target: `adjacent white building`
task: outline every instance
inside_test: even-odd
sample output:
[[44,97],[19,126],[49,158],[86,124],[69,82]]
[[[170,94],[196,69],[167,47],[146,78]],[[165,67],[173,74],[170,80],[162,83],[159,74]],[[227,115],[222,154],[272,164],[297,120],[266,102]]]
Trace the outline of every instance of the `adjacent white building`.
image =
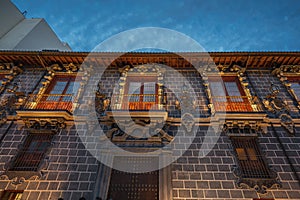
[[31,50],[35,51],[48,50],[71,51],[70,47],[67,43],[61,42],[55,33],[44,19],[40,18],[26,19],[17,7],[9,0],[1,0],[0,3],[0,50]]

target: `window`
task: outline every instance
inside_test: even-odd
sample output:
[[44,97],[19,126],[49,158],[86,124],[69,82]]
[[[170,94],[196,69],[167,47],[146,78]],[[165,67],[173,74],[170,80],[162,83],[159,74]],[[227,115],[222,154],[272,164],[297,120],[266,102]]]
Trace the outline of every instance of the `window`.
[[300,102],[300,79],[297,77],[288,77],[288,79],[291,85],[290,86],[291,90],[292,88],[293,94],[298,102],[299,100]]
[[2,200],[21,200],[22,196],[22,193],[24,192],[20,191],[4,191],[2,196],[1,197]]
[[76,94],[76,92],[74,92],[79,90],[80,83],[79,82],[75,82],[75,76],[56,76],[51,82],[49,86],[45,92],[43,96],[39,102],[36,108],[38,109],[59,110],[66,110],[71,111],[72,109],[72,102],[73,98]]
[[222,81],[218,80],[218,78],[216,77],[210,77],[209,80],[209,84],[211,92],[212,100],[214,107],[216,111],[252,111],[252,108],[248,99],[237,77],[230,76],[222,77]]
[[245,178],[271,178],[270,173],[270,171],[267,166],[262,155],[258,145],[257,138],[258,137],[233,136],[235,137],[231,137],[231,140],[237,156],[241,172],[242,172],[242,177]]
[[13,167],[9,170],[14,171],[37,171],[40,166],[41,162],[44,158],[46,152],[51,143],[53,136],[52,134],[42,133],[30,133],[26,138],[22,148],[18,153],[13,163]]
[[125,88],[124,99],[122,109],[137,110],[144,110],[157,109],[158,95],[158,88],[156,83],[157,79],[156,77],[144,76],[146,77],[128,77],[127,80]]

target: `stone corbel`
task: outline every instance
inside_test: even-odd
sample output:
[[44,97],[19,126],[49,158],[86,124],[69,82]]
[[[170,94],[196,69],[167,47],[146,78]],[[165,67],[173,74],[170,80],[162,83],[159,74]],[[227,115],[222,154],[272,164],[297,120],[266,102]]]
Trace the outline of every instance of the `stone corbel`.
[[[240,120],[235,120],[229,121],[231,120],[226,120],[226,121],[223,127],[223,132],[227,134],[231,135],[230,130],[231,129],[235,128],[242,129],[249,129],[257,135],[258,133],[262,133],[267,134],[267,127],[264,123],[263,121],[258,121]],[[249,134],[251,134],[250,132]],[[235,133],[234,135],[236,135]]]

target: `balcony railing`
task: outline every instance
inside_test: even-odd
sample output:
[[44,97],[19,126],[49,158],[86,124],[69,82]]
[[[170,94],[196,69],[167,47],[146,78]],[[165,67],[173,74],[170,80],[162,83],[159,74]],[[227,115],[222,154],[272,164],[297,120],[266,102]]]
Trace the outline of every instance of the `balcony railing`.
[[36,95],[29,95],[28,99],[23,107],[23,110],[66,110],[70,112],[74,111],[73,110],[73,99],[74,99],[73,95],[69,94],[63,94],[65,95],[57,94],[46,94],[40,95],[34,94]]
[[231,112],[258,112],[263,111],[257,102],[250,102],[247,96],[214,96],[213,95],[212,100],[214,107],[214,109],[217,111],[226,112],[224,111]]
[[160,95],[148,94],[132,94],[130,95],[123,95],[123,99],[121,101],[120,97],[116,97],[112,98],[112,102],[111,107],[113,110],[139,110],[143,111],[150,110],[161,110],[163,109],[163,105],[158,103],[160,99],[159,96]]

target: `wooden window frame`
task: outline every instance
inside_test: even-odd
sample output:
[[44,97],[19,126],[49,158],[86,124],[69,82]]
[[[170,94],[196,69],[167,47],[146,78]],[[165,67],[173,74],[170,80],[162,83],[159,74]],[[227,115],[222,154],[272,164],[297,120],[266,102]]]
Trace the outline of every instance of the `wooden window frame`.
[[[123,97],[122,108],[124,110],[148,110],[152,109],[156,110],[158,109],[157,104],[158,106],[158,91],[157,76],[128,76],[126,80],[125,88]],[[128,98],[129,94],[129,88],[130,82],[137,82],[141,83],[140,91],[139,96],[139,101],[137,102],[130,102]],[[144,83],[148,83],[150,82],[154,82],[155,84],[155,101],[150,101],[148,102],[143,100],[144,96]]]
[[[253,110],[251,106],[251,104],[237,76],[226,76],[218,77],[220,76],[216,77],[209,77],[209,82],[219,82],[222,84],[223,90],[226,96],[223,98],[226,98],[226,101],[219,101],[214,99],[217,97],[214,97],[212,92],[211,93],[212,102],[216,111],[221,111],[221,112],[225,111],[230,112],[252,112]],[[242,99],[242,101],[241,102],[237,101],[233,101],[231,96],[229,96],[229,93],[224,83],[225,82],[235,82],[239,91],[239,92],[241,96],[237,97]],[[211,86],[210,88],[211,92],[212,90]]]
[[[73,104],[72,100],[74,96],[75,95],[65,93],[68,91],[69,87],[72,82],[76,82],[76,76],[72,75],[69,76],[65,75],[56,75],[51,81],[50,83],[41,97],[37,104],[36,109],[47,110],[66,110],[71,112],[73,108]],[[51,94],[56,85],[58,81],[63,81],[67,82],[61,94]]]
[[26,137],[22,147],[19,151],[14,160],[13,161],[12,166],[9,171],[34,171],[32,172],[38,171],[41,166],[43,160],[44,160],[45,156],[51,145],[51,143],[53,139],[54,134],[49,132],[50,133],[29,133]]

